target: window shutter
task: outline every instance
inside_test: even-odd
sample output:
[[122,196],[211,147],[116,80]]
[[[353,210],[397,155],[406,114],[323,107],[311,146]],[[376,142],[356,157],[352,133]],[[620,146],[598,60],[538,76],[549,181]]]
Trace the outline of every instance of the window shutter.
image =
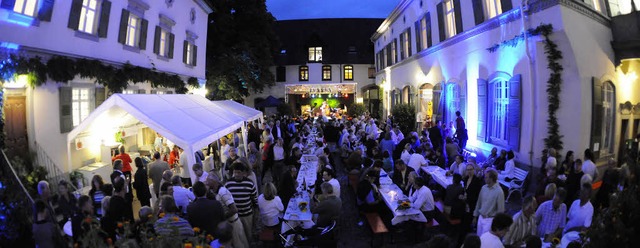
[[71,8],[69,16],[68,24],[68,28],[75,30],[78,30],[79,23],[81,11],[82,9],[82,0],[73,0],[71,4]]
[[427,38],[426,43],[427,41],[427,47],[431,47],[432,45],[432,34],[431,21],[430,12],[427,12],[426,15],[426,28]]
[[406,57],[408,58],[408,57],[412,56],[412,51],[411,34],[411,30],[409,27],[406,31],[407,35],[406,36],[407,41],[406,43],[408,47],[407,48],[408,53]]
[[153,53],[158,54],[160,54],[159,50],[160,44],[161,30],[160,26],[156,26],[155,28],[154,41]]
[[599,157],[600,151],[595,149],[597,144],[598,147],[602,147],[604,144],[600,144],[602,137],[602,128],[604,107],[603,104],[603,83],[598,79],[594,77],[592,80],[593,84],[592,99],[592,107],[591,140],[591,145],[590,147],[592,151],[594,156],[593,161],[596,161]]
[[[466,89],[466,83],[465,83],[463,88],[462,85],[459,89],[459,110],[463,119],[467,120],[466,112],[466,108],[467,104],[466,95],[467,94]],[[456,118],[455,116],[451,118]]]
[[405,37],[404,33],[401,33],[400,38],[400,61],[404,60],[405,56],[406,56],[405,51]]
[[478,105],[478,118],[477,137],[478,141],[486,142],[486,137],[487,115],[487,81],[483,79],[477,79]]
[[102,38],[106,38],[107,36],[109,23],[111,4],[111,2],[106,0],[102,2],[98,29],[98,36]]
[[2,0],[0,4],[0,8],[6,9],[13,10],[13,9],[15,5],[15,0]]
[[120,22],[119,31],[118,42],[122,44],[126,44],[127,27],[128,23],[129,15],[129,11],[125,9],[122,9],[121,17]]
[[148,25],[148,21],[145,19],[141,19],[141,26],[139,43],[139,47],[141,50],[145,50],[146,48],[147,33]]
[[195,66],[197,66],[197,46],[195,45],[193,45],[193,56],[192,54],[193,58],[192,65]]
[[421,44],[421,29],[420,24],[421,20],[419,18],[419,20],[415,22],[415,26],[416,42],[416,53],[420,52],[422,47]]
[[438,3],[436,9],[437,7],[438,22],[439,34],[440,42],[444,41],[446,38],[446,36],[444,24],[444,10],[443,3],[441,2],[439,3]]
[[144,89],[140,89],[136,92],[139,94],[146,94],[146,90]]
[[[386,49],[387,55],[387,64],[388,66],[393,65],[391,55],[392,55],[391,48],[391,44],[388,44],[387,47],[387,51]],[[395,43],[395,40],[394,41]]]
[[473,12],[474,12],[475,24],[478,25],[484,22],[485,17],[484,16],[484,10],[482,0],[472,0]]
[[59,87],[59,104],[60,126],[60,133],[67,133],[73,129],[73,124],[72,101],[72,88],[67,86]]
[[454,9],[456,30],[456,34],[462,33],[463,31],[463,25],[462,20],[461,7],[460,0],[453,0]]
[[501,5],[502,13],[504,13],[512,9],[513,8],[512,4],[512,0],[501,0]]
[[189,45],[188,41],[185,40],[183,43],[183,63],[187,64],[187,55],[188,45]]
[[521,77],[522,79],[521,73],[512,77],[509,81],[509,97],[507,121],[508,132],[508,136],[507,138],[508,144],[512,150],[517,151],[519,150],[520,139],[521,123]]
[[[393,40],[393,46],[390,46],[389,50],[388,50],[390,53],[389,58],[391,59],[391,63],[388,65],[392,65],[398,62],[398,55],[399,57],[398,50],[398,40],[397,38]],[[394,49],[391,49],[392,48]]]
[[43,0],[40,8],[38,12],[38,19],[41,21],[47,21],[47,22],[51,21],[53,7],[55,0]]
[[96,87],[95,90],[95,107],[94,109],[101,105],[106,99],[106,92],[105,88],[101,87]]
[[171,60],[174,56],[174,47],[175,35],[172,33],[169,34],[168,51],[168,56]]

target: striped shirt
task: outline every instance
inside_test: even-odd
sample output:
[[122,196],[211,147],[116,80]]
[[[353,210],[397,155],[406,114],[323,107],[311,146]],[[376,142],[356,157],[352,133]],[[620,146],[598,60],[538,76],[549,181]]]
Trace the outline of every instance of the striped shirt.
[[240,181],[231,180],[226,183],[225,186],[231,193],[235,202],[236,206],[238,210],[238,215],[241,217],[249,216],[253,214],[252,206],[257,204],[257,191],[255,186],[253,182],[249,179],[245,177]]
[[102,201],[105,195],[104,194],[101,190],[96,190],[93,195],[93,204],[96,215],[100,217],[103,216],[102,209]]
[[166,216],[157,220],[154,225],[155,232],[160,235],[172,235],[189,236],[193,236],[194,232],[191,226],[187,220],[181,218],[174,214],[166,214]]

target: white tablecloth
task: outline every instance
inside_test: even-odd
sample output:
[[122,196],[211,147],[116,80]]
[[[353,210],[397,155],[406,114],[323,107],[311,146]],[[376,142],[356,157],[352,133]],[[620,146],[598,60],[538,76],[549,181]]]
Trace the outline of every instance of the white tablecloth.
[[380,183],[381,184],[380,191],[381,195],[385,203],[389,208],[392,212],[394,216],[391,222],[394,226],[405,221],[412,220],[420,222],[427,222],[427,219],[419,209],[412,208],[405,210],[398,210],[398,200],[408,199],[408,197],[404,195],[401,189],[397,185],[393,184],[391,180],[385,172],[381,170],[381,174]]
[[443,169],[437,166],[424,166],[420,168],[425,172],[431,175],[435,181],[443,187],[446,188],[450,185],[452,184],[452,176],[446,176],[446,170]]
[[[283,223],[281,229],[283,233],[290,229],[289,225],[295,227],[301,225],[305,228],[310,228],[315,224],[312,219],[313,215],[310,210],[310,205],[311,201],[309,192],[305,191],[303,182],[306,182],[307,189],[310,189],[314,185],[317,178],[316,169],[317,165],[317,161],[311,161],[302,163],[296,179],[298,183],[297,194],[292,198],[290,200],[285,211],[283,218],[288,221],[288,225]],[[305,211],[301,211],[298,206],[298,203],[303,201],[307,203],[307,207]]]

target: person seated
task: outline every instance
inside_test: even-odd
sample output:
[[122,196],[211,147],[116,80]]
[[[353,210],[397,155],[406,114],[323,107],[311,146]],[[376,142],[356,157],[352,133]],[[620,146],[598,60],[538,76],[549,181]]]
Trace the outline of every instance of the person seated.
[[420,171],[421,166],[427,166],[428,162],[424,157],[422,153],[422,149],[423,148],[419,147],[415,149],[416,152],[410,155],[409,161],[407,165],[412,168],[416,171]]
[[[317,214],[317,217],[315,225],[308,229],[304,229],[299,226],[282,234],[284,235],[288,235],[296,233],[309,237],[320,234],[322,230],[329,226],[340,217],[342,204],[342,200],[333,194],[333,186],[326,182],[321,184],[322,195],[314,195],[310,208],[312,214]],[[318,240],[311,238],[300,244],[307,243],[312,244]]]
[[444,216],[440,210],[435,206],[435,202],[431,190],[425,185],[425,181],[420,177],[415,179],[413,189],[414,187],[414,192],[409,197],[409,201],[411,201],[411,206],[415,209],[421,210],[425,216],[429,220],[436,220],[441,226],[446,227],[449,223]]
[[450,137],[446,137],[446,141],[445,150],[449,161],[454,161],[454,160],[457,155],[461,155],[459,146],[457,145],[459,144],[454,143],[452,138]]
[[571,231],[579,232],[583,231],[590,227],[592,220],[594,212],[594,208],[590,200],[592,189],[591,184],[583,184],[580,193],[579,199],[574,201],[571,206],[567,215],[568,220],[564,228],[563,233],[573,232]]
[[392,182],[402,189],[404,189],[408,182],[408,177],[410,172],[415,171],[413,168],[407,166],[403,161],[404,160],[397,160],[396,163],[395,169],[392,178]]
[[415,179],[419,176],[418,175],[415,171],[411,171],[408,176],[408,181],[404,188],[401,188],[401,189],[405,195],[412,195],[414,191],[414,189],[413,187],[415,183]]
[[507,160],[507,151],[503,149],[502,149],[498,158],[497,157],[494,163],[493,162],[493,166],[496,170],[500,171],[503,171],[505,168],[505,164]]
[[162,235],[175,235],[176,231],[180,236],[187,237],[193,236],[194,234],[192,227],[187,220],[183,219],[178,216],[179,210],[172,196],[165,195],[160,198],[160,207],[164,214],[164,216],[157,220],[154,225],[154,228],[157,234]]
[[394,164],[389,152],[388,151],[384,151],[383,154],[383,160],[382,158],[383,165],[382,169],[383,168],[385,172],[390,173],[394,170]]
[[362,149],[358,147],[351,154],[347,160],[345,166],[347,170],[350,174],[359,174],[362,168],[362,153],[363,153]]
[[449,215],[450,219],[460,219],[464,213],[465,209],[465,205],[464,198],[465,192],[464,188],[461,183],[462,177],[461,175],[457,173],[453,175],[452,185],[447,186],[445,193],[444,208],[444,212]]
[[503,238],[503,243],[510,246],[515,247],[521,247],[528,237],[532,235],[536,235],[537,231],[537,224],[535,218],[533,218],[537,208],[537,204],[536,199],[531,196],[525,198],[523,202],[523,206],[522,210],[515,214],[513,217],[514,222],[509,229],[507,233]]
[[431,163],[436,165],[443,169],[445,169],[446,161],[446,159],[443,154],[442,149],[443,148],[437,147],[435,151],[435,155],[434,160],[430,160]]
[[504,171],[500,171],[499,176],[498,174],[499,179],[508,182],[515,178],[515,164],[514,160],[515,156],[514,152],[511,150],[507,152],[507,161],[505,162],[505,166]]
[[498,152],[497,148],[493,147],[490,154],[487,158],[485,162],[483,167],[486,167],[493,166],[498,157],[499,157],[497,153]]
[[466,168],[466,166],[463,160],[465,159],[461,156],[463,155],[456,155],[455,158],[455,160],[451,165],[449,169],[446,174],[448,176],[456,174],[463,175]]
[[411,155],[412,148],[410,143],[406,143],[408,144],[405,144],[404,149],[401,154],[400,157],[400,158],[405,164],[409,164],[410,159]]
[[359,211],[367,213],[374,212],[378,212],[380,209],[380,204],[382,201],[381,196],[379,190],[379,174],[375,171],[371,170],[366,173],[365,178],[358,183],[357,194],[357,198],[356,198]]

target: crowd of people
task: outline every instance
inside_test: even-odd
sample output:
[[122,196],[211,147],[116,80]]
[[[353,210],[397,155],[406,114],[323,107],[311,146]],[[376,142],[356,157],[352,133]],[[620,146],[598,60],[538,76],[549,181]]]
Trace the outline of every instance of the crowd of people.
[[[98,219],[105,240],[138,239],[141,232],[190,238],[199,233],[210,234],[212,247],[255,247],[260,229],[272,229],[278,241],[284,212],[289,202],[298,192],[297,174],[300,169],[303,153],[316,156],[318,180],[312,188],[311,212],[317,215],[313,229],[324,228],[339,220],[347,184],[355,183],[355,204],[361,214],[377,213],[388,227],[397,226],[398,230],[417,230],[412,240],[425,243],[430,247],[525,247],[541,247],[543,242],[552,242],[556,239],[575,245],[581,241],[576,234],[590,227],[595,212],[607,208],[610,194],[635,184],[636,167],[618,167],[616,161],[611,160],[606,167],[598,194],[593,198],[592,185],[599,176],[590,149],[585,150],[582,159],[576,157],[573,151],[568,151],[560,164],[557,152],[551,148],[543,151],[541,172],[537,177],[529,173],[525,183],[525,189],[520,210],[511,216],[505,207],[506,186],[500,183],[515,180],[515,155],[514,151],[493,149],[485,160],[463,155],[467,138],[464,120],[458,111],[456,121],[444,126],[438,122],[419,131],[403,133],[392,116],[382,121],[366,115],[340,119],[271,117],[261,124],[249,123],[245,142],[238,131],[196,153],[197,163],[187,167],[184,152],[176,145],[168,152],[159,148],[149,160],[139,157],[132,159],[122,146],[113,159],[113,172],[108,180],[96,175],[92,180],[90,194],[77,197],[73,195],[66,181],[59,181],[57,194],[51,194],[48,181],[38,183],[38,196],[34,208],[34,238],[39,247],[55,247],[66,242],[85,246],[83,238],[91,227],[85,219]],[[414,221],[392,225],[393,211],[382,201],[380,175],[388,175],[409,199],[412,208],[418,209],[428,220],[427,224]],[[451,185],[443,186],[435,182],[430,174],[420,168],[430,165],[442,168],[451,179]],[[72,227],[71,237],[65,237],[58,232],[69,221]],[[135,218],[133,209],[134,193],[141,206]],[[130,223],[130,231],[123,232],[123,223]],[[348,175],[349,180],[338,180],[338,174]],[[189,169],[196,175],[195,181],[191,181]],[[132,163],[137,169],[133,176]]]

